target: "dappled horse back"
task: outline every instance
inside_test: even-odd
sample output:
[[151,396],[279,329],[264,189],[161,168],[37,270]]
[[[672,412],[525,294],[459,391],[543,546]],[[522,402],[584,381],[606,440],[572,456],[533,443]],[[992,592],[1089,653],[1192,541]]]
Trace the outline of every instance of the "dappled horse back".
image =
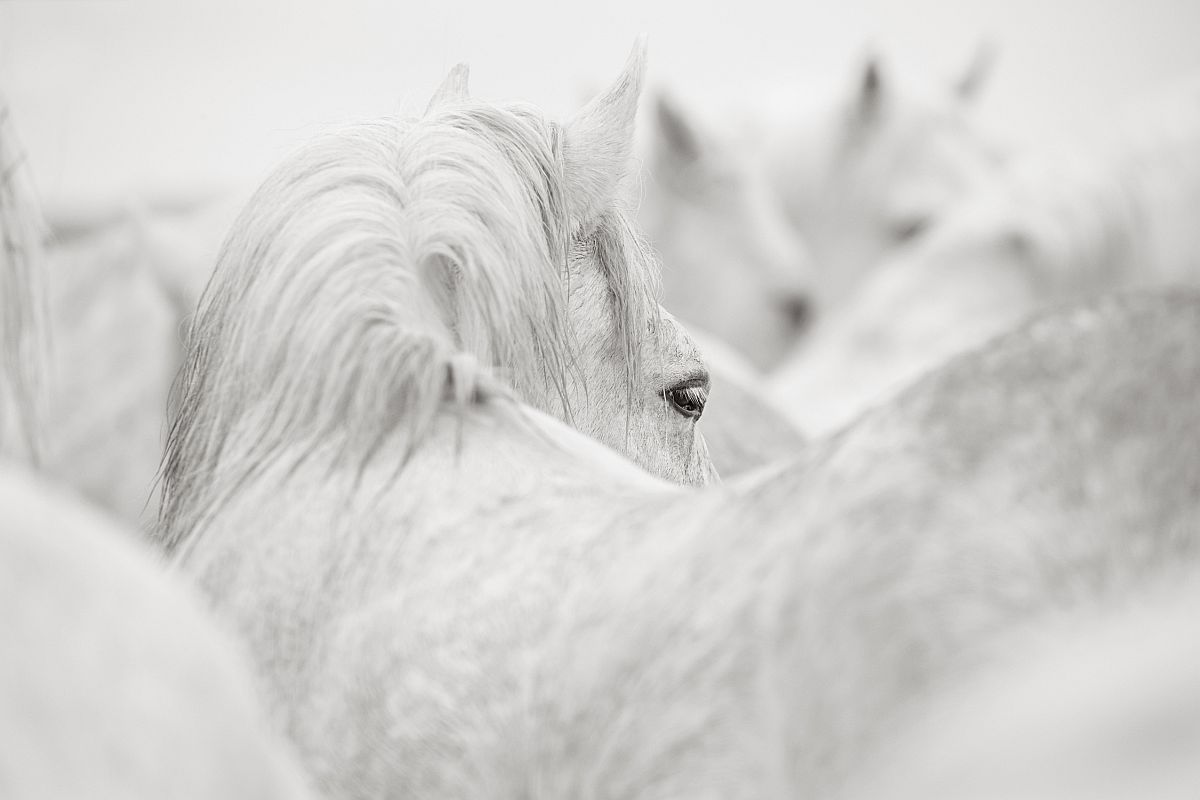
[[43,244],[45,228],[30,180],[27,157],[16,136],[12,110],[6,98],[0,93],[0,455],[37,462],[40,458],[42,439],[40,412],[46,347]]
[[[885,741],[891,721],[957,672],[974,669],[1006,631],[1037,630],[1057,614],[1092,614],[1200,574],[1200,403],[1200,293],[1190,290],[1110,296],[1086,306],[1058,309],[942,367],[837,435],[816,445],[791,481],[764,482],[749,495],[750,508],[789,508],[778,530],[787,537],[803,524],[806,544],[791,569],[781,571],[781,597],[794,593],[781,607],[779,641],[788,641],[796,701],[812,711],[795,719],[793,760],[801,783],[847,776],[853,761]],[[806,620],[801,636],[794,635],[796,619]],[[812,658],[812,653],[836,653],[834,658]]]

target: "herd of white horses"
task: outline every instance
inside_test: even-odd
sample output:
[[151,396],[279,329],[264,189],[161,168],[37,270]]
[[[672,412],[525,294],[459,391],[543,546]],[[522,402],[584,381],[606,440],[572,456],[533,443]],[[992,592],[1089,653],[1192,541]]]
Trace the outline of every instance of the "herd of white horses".
[[916,92],[872,58],[839,93],[712,109],[642,89],[645,53],[639,41],[616,80],[563,125],[528,106],[472,99],[465,66],[454,68],[422,113],[365,121],[318,137],[289,156],[239,209],[134,207],[90,218],[44,220],[7,105],[0,135],[0,793],[2,798],[958,798],[1192,798],[1200,788],[1200,269],[1200,84],[1182,84],[1070,152],[1006,152],[971,124],[970,104],[985,79],[987,54],[941,91]]

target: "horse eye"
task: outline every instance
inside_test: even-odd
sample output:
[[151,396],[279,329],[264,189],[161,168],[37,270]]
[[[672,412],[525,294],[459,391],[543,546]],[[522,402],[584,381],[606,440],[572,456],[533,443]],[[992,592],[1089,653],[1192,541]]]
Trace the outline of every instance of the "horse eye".
[[930,226],[931,219],[922,217],[907,220],[897,224],[893,227],[892,234],[893,238],[899,242],[909,242],[920,236],[927,231]]
[[804,296],[797,295],[784,298],[781,302],[781,310],[788,324],[792,330],[799,332],[806,330],[809,326],[813,317],[811,300]]
[[686,384],[674,387],[665,391],[664,395],[676,412],[683,416],[694,419],[699,419],[704,410],[708,392],[704,385]]

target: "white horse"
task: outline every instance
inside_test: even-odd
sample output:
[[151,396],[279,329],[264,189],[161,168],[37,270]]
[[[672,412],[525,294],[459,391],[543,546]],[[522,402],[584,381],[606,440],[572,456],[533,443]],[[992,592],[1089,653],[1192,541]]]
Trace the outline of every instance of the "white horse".
[[630,153],[641,68],[633,69],[564,129],[526,107],[497,108],[467,98],[465,66],[453,71],[423,118],[363,124],[317,140],[279,168],[254,196],[228,238],[191,330],[191,349],[166,463],[173,490],[165,499],[168,541],[175,541],[259,470],[265,457],[299,442],[317,442],[346,426],[346,450],[367,459],[393,425],[422,426],[440,407],[448,373],[459,401],[500,391],[486,364],[528,404],[557,416],[657,474],[680,482],[704,484],[714,476],[703,438],[696,427],[710,386],[707,370],[686,333],[654,301],[654,263],[616,203]]
[[776,372],[767,391],[808,435],[819,435],[843,426],[869,405],[880,402],[931,367],[1015,325],[1039,309],[1123,287],[1200,284],[1200,229],[1193,222],[1200,214],[1200,82],[1182,84],[1149,110],[1140,109],[1124,124],[1116,123],[1107,143],[1071,153],[1029,153],[1012,164],[987,190],[981,190],[944,218],[922,244],[882,265],[838,315],[820,320],[801,349]]
[[764,154],[767,169],[787,213],[808,246],[816,269],[814,291],[821,311],[833,314],[874,266],[918,242],[960,199],[991,180],[999,165],[997,150],[971,122],[969,105],[979,91],[990,62],[990,51],[983,48],[961,79],[951,88],[928,88],[898,80],[873,56],[863,65],[849,92],[826,96],[771,98],[772,107],[758,111],[760,131],[744,146]]
[[0,664],[0,796],[14,800],[52,798],[272,798],[300,800],[308,795],[302,771],[263,713],[241,651],[200,609],[199,601],[131,541],[133,535],[119,530],[35,473],[29,464],[37,455],[45,357],[43,230],[23,160],[16,156],[6,115],[0,134],[0,384],[4,425],[0,430],[0,638],[5,644]]
[[[844,435],[737,486],[690,489],[656,479],[593,440],[522,402],[461,346],[479,320],[457,316],[480,270],[463,267],[455,284],[441,284],[448,262],[418,259],[421,226],[396,230],[398,199],[406,220],[421,219],[427,190],[410,158],[436,165],[455,192],[438,196],[441,219],[464,222],[435,251],[472,266],[484,263],[473,220],[485,219],[503,244],[532,217],[542,241],[583,225],[598,209],[588,188],[611,185],[618,165],[593,159],[621,152],[642,66],[639,52],[612,91],[560,133],[532,113],[460,100],[412,124],[384,122],[316,144],[279,172],[248,211],[200,310],[166,474],[164,534],[222,614],[244,633],[270,686],[272,703],[330,796],[759,797],[826,796],[845,781],[928,691],[977,664],[1001,632],[1038,624],[1057,605],[1118,603],[1198,557],[1200,497],[1199,407],[1185,401],[1200,385],[1200,298],[1139,298],[1045,320],[945,370]],[[288,263],[304,312],[262,266],[241,256],[276,252]],[[481,216],[480,192],[512,186],[507,217]],[[355,210],[349,239],[312,238],[320,220],[339,224],[343,204]],[[507,253],[487,251],[488,272],[515,281]],[[311,181],[325,170],[356,190],[350,199]],[[301,268],[318,252],[330,257],[319,282]],[[370,286],[374,310],[363,322],[362,286]],[[583,163],[597,165],[587,186],[576,183]],[[364,152],[390,167],[362,172]],[[297,217],[293,191],[313,204]]]
[[205,613],[197,597],[162,570],[132,537],[17,465],[0,461],[0,633],[6,652],[0,667],[0,794],[11,800],[75,797],[152,800],[160,798],[227,798],[295,800],[309,796],[303,771],[264,713],[242,651]]
[[773,368],[798,341],[809,320],[813,275],[808,250],[788,219],[760,159],[714,125],[702,126],[676,102],[659,93],[654,99],[647,158],[648,179],[639,212],[639,223],[663,261],[664,306],[690,326],[697,326],[730,345],[759,369]]

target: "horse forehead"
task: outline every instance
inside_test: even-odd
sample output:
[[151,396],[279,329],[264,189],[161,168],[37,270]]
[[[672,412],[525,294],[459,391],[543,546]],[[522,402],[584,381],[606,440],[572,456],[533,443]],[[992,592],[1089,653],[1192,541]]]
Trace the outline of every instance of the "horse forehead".
[[667,311],[661,310],[660,338],[665,371],[678,378],[708,376],[707,364],[699,348],[684,326]]

